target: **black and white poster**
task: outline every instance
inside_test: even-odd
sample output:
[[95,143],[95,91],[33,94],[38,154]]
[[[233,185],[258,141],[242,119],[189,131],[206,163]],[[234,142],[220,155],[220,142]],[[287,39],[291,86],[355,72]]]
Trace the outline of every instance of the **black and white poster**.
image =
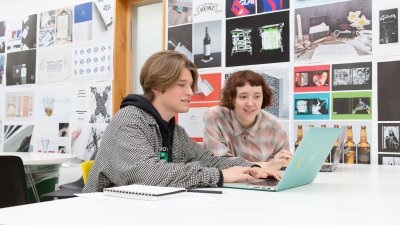
[[221,21],[219,20],[217,21],[206,22],[195,24],[194,25],[193,48],[194,58],[194,62],[198,68],[202,68],[219,67],[221,66],[221,49],[222,45],[221,32]]
[[6,25],[4,21],[0,21],[0,53],[5,53],[5,33]]
[[282,11],[280,12],[230,19],[226,21],[226,67],[247,65],[264,64],[282,62],[287,62],[290,60],[289,43],[289,31],[290,27],[289,22],[289,11]]
[[399,166],[400,166],[400,155],[398,154],[379,154],[378,157],[378,164],[381,165]]
[[393,152],[400,153],[400,147],[399,143],[400,137],[400,123],[379,123],[378,126],[378,137],[379,141],[378,146],[378,151],[381,152]]
[[332,91],[345,90],[372,90],[372,62],[364,62],[362,63],[340,64],[332,64]]
[[392,9],[388,9],[379,11],[379,27],[380,25],[379,32],[379,43],[382,44],[394,43],[398,43],[398,11],[397,7]]
[[179,52],[185,55],[190,59],[192,59],[193,50],[192,45],[192,25],[190,24],[186,25],[174,27],[170,27],[168,30],[168,50],[174,50]]

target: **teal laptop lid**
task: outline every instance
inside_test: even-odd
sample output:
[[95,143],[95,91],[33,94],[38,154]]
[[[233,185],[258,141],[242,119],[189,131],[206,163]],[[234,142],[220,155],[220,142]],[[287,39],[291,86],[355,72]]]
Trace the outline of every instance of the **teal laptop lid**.
[[276,191],[282,190],[294,187],[311,183],[316,177],[327,156],[328,156],[332,148],[343,129],[337,128],[310,128],[303,138],[301,143],[298,147],[282,177],[276,188]]
[[267,191],[278,191],[303,185],[311,183],[317,175],[326,158],[330,152],[338,137],[342,130],[341,128],[310,128],[304,136],[301,143],[298,147],[282,177],[276,186],[270,186],[263,184],[266,183],[263,179],[258,186],[256,182],[246,183],[224,183],[223,187]]

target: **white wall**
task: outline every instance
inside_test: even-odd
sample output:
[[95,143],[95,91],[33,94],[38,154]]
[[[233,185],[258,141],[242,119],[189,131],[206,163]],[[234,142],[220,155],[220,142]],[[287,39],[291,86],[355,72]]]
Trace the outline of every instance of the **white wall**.
[[68,6],[72,6],[81,3],[89,2],[89,0],[0,0],[0,21],[7,19],[19,18],[27,15],[34,14],[48,10],[51,10]]

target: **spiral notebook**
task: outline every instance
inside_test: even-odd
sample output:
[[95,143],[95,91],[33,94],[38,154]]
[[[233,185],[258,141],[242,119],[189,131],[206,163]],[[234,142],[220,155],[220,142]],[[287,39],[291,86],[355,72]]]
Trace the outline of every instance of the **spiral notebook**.
[[166,187],[152,186],[133,184],[131,185],[122,186],[107,188],[103,188],[104,195],[124,198],[144,200],[159,200],[167,198],[176,197],[180,196],[181,194],[186,193],[186,188]]

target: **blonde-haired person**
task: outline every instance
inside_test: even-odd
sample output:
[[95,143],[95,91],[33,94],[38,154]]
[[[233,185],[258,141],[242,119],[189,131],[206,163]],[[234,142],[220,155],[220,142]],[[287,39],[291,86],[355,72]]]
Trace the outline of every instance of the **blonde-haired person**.
[[288,140],[287,135],[283,128],[274,116],[261,109],[271,105],[272,101],[272,92],[266,83],[262,75],[250,70],[234,72],[228,79],[222,91],[220,106],[213,107],[207,110],[204,116],[204,143],[205,148],[212,151],[215,156],[240,157],[271,170],[279,170],[283,167],[287,167],[289,159],[292,155],[288,149]]
[[192,187],[206,186],[211,187],[220,187],[225,182],[236,182],[258,178],[264,178],[272,176],[279,180],[280,176],[277,172],[270,172],[258,167],[254,164],[240,158],[229,158],[213,156],[211,152],[204,150],[201,146],[190,139],[183,128],[175,124],[174,114],[188,112],[190,100],[195,90],[198,74],[195,65],[183,54],[173,51],[163,51],[154,54],[145,62],[140,74],[140,81],[144,91],[144,96],[131,94],[122,101],[121,108],[112,119],[106,129],[87,182],[84,188],[84,192],[102,191],[106,187],[136,184],[159,186]]

